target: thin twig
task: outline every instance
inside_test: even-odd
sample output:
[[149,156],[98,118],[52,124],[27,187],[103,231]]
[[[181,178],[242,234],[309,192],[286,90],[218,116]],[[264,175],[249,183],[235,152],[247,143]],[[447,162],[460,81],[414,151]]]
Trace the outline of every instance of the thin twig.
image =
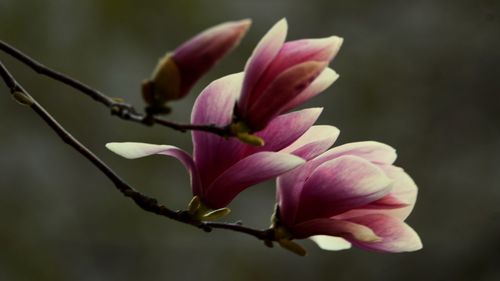
[[194,219],[185,211],[174,211],[159,203],[156,199],[143,194],[136,190],[128,184],[121,178],[97,156],[74,137],[47,112],[18,82],[0,61],[0,76],[9,89],[12,96],[21,103],[28,106],[52,128],[64,142],[72,147],[99,169],[106,177],[112,181],[116,188],[125,196],[130,198],[142,209],[148,212],[154,213],[177,221],[195,226],[208,232],[214,229],[224,229],[247,234],[264,241],[268,246],[272,246],[272,241],[275,241],[274,233],[272,229],[261,230],[249,228],[237,223],[229,223],[205,222]]
[[30,57],[14,47],[0,40],[0,50],[23,63],[39,74],[43,75],[67,85],[88,96],[110,109],[111,114],[125,120],[132,121],[146,125],[151,125],[158,124],[180,131],[185,132],[189,130],[195,130],[208,132],[216,134],[220,136],[230,136],[230,131],[228,127],[218,127],[214,125],[204,125],[182,124],[177,123],[163,119],[157,116],[144,114],[139,113],[132,105],[114,99],[76,79],[48,67]]

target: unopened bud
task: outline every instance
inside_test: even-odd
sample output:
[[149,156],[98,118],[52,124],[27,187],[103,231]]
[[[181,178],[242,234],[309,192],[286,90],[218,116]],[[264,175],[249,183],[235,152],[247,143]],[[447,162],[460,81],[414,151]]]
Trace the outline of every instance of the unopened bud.
[[22,105],[29,106],[33,105],[34,101],[30,96],[25,93],[21,91],[14,91],[12,94],[13,98],[20,104]]
[[143,98],[148,105],[154,107],[159,108],[165,105],[168,101],[180,98],[181,77],[177,66],[169,52],[164,57],[160,59],[153,73],[151,80],[145,80],[142,84],[142,94]]
[[177,48],[174,52],[166,54],[159,62],[152,76],[152,78],[143,82],[142,89],[143,98],[150,106],[157,107],[163,106],[166,102],[179,99],[185,96],[196,82],[209,70],[225,55],[237,45],[246,32],[251,23],[250,19],[238,21],[222,23],[206,30],[187,41]]

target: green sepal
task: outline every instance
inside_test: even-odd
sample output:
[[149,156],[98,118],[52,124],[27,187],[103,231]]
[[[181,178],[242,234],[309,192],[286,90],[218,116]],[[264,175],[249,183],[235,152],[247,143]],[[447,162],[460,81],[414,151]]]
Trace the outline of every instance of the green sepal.
[[274,231],[274,235],[275,239],[281,247],[290,251],[298,255],[303,256],[307,255],[306,250],[300,245],[292,241],[294,236],[284,227],[279,225],[279,219],[277,215],[278,211],[278,206],[276,206],[276,211],[272,218],[272,225],[271,227]]
[[256,146],[263,146],[265,143],[263,139],[262,138],[251,133],[251,130],[245,123],[241,122],[235,122],[230,125],[231,131],[234,136],[244,143],[245,143]]
[[193,215],[197,213],[201,206],[201,201],[199,196],[194,196],[191,200],[188,205],[188,212]]
[[144,80],[142,83],[142,97],[149,106],[157,111],[163,111],[160,113],[168,113],[168,109],[162,109],[168,101],[179,99],[181,96],[180,87],[181,89],[181,76],[177,64],[172,57],[171,53],[168,53],[160,59],[152,75],[151,79]]
[[188,204],[187,212],[193,219],[201,221],[212,220],[220,218],[230,213],[230,208],[222,208],[214,210],[208,207],[202,202],[200,197],[196,195],[191,200]]
[[280,239],[282,240],[278,240],[279,245],[283,248],[288,250],[298,255],[302,256],[306,256],[307,254],[306,250],[303,247],[296,243],[291,240],[287,239]]
[[225,216],[229,214],[230,213],[230,209],[228,208],[220,208],[206,213],[200,218],[203,220],[214,220]]

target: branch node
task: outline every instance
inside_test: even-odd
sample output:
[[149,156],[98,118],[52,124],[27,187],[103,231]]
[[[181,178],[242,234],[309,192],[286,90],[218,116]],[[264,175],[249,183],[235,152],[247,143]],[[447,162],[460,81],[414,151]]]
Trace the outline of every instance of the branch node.
[[34,101],[30,96],[23,92],[18,90],[13,90],[12,92],[12,96],[20,105],[29,106],[30,106],[34,104]]
[[264,240],[265,247],[266,246],[270,248],[273,248],[274,245],[272,241],[270,240]]

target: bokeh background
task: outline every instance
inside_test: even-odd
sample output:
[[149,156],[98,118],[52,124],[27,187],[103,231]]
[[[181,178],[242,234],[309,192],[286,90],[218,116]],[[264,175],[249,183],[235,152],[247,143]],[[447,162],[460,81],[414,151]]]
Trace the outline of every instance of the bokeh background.
[[[0,280],[394,280],[500,280],[500,2],[494,0],[349,1],[315,0],[139,1],[98,0],[78,1],[51,0],[41,1],[0,0],[0,38],[50,66],[75,77],[112,96],[121,97],[141,108],[139,86],[142,79],[147,78],[159,57],[199,31],[223,21],[252,18],[253,26],[239,47],[203,79],[186,99],[175,103],[171,120],[187,122],[195,96],[209,81],[227,74],[240,71],[256,43],[272,24],[284,16],[289,20],[289,39],[340,35],[346,40],[332,67],[342,76],[330,89],[306,105],[326,107],[318,123],[335,125],[341,129],[340,143],[376,139],[398,148],[398,164],[409,172],[420,187],[417,205],[408,222],[421,234],[424,250],[406,254],[379,254],[355,249],[339,252],[324,252],[304,240],[310,256],[301,258],[279,248],[268,249],[252,237],[225,231],[215,231],[211,234],[144,212],[119,194],[108,180],[82,157],[65,144],[30,110],[15,103],[2,85],[0,95]],[[119,158],[105,149],[104,144],[110,141],[137,141],[175,145],[191,150],[190,135],[159,127],[149,128],[111,117],[105,108],[74,90],[36,74],[4,54],[0,58],[31,93],[69,130],[137,188],[174,208],[183,208],[190,197],[188,174],[175,159],[156,157],[132,161]],[[273,183],[269,182],[248,190],[233,202],[230,220],[241,219],[250,226],[267,227],[274,201]]]

